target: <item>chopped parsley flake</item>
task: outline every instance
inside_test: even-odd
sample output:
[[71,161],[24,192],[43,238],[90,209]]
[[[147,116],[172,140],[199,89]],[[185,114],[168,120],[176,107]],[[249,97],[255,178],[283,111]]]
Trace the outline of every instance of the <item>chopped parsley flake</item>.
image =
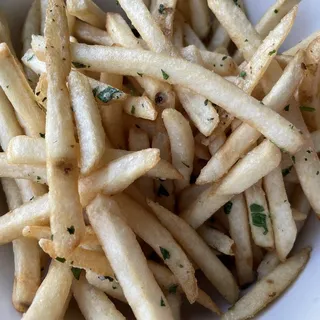
[[92,92],[93,92],[94,97],[95,97],[104,103],[106,103],[113,99],[113,98],[117,98],[117,96],[113,96],[119,94],[120,92],[119,90],[110,86],[106,88],[101,91],[99,91],[99,87],[94,88]]
[[33,197],[35,196],[31,197],[29,201],[31,201],[35,198]]
[[78,280],[79,280],[81,273],[82,270],[80,268],[72,267],[71,270],[75,279]]
[[166,306],[164,301],[162,297],[161,296],[160,305],[161,307],[165,307]]
[[162,4],[160,4],[158,10],[159,13],[162,14],[166,14],[166,7]]
[[161,68],[162,75],[164,80],[167,80],[169,77],[169,75],[162,69]]
[[250,40],[246,39],[245,40],[244,42],[248,42]]
[[268,233],[267,223],[266,220],[267,216],[264,212],[264,207],[258,204],[254,203],[250,205],[250,209],[251,213],[252,223],[254,226],[263,228],[264,230],[263,235],[264,233],[264,235]]
[[204,102],[204,105],[207,106],[209,101],[207,98]]
[[160,197],[163,196],[168,197],[170,195],[168,191],[166,189],[161,183],[158,189],[157,195]]
[[283,177],[288,176],[286,175],[290,174],[291,171],[293,167],[292,165],[287,168],[282,169],[282,173]]
[[317,170],[316,175],[319,175],[319,171],[318,172]]
[[230,214],[233,204],[231,201],[228,201],[224,206],[224,213],[226,214]]
[[276,50],[273,50],[269,52],[269,56],[271,56],[277,52]]
[[222,59],[223,61],[227,59],[227,56],[224,56]]
[[133,114],[134,116],[135,112],[135,106],[132,106],[131,109],[131,114]]
[[41,138],[45,138],[45,134],[41,133],[39,133],[39,135]]
[[295,156],[292,156],[291,158],[293,163],[295,164],[296,163],[296,159]]
[[287,105],[284,109],[285,111],[289,111],[290,105],[291,104]]
[[160,247],[160,250],[164,260],[166,260],[170,259],[170,252],[166,249],[162,247]]
[[67,260],[65,258],[57,257],[56,256],[56,260],[62,263],[63,263]]
[[300,106],[300,110],[308,112],[314,112],[315,110],[315,108],[306,106]]
[[87,68],[88,66],[82,63],[76,62],[72,62],[72,64],[75,68],[79,69],[83,68]]
[[168,292],[174,294],[177,292],[178,285],[176,284],[171,285],[168,289]]
[[40,181],[41,179],[41,177],[39,176],[37,176],[37,181]]
[[182,164],[188,168],[190,168],[190,166],[189,165],[182,161]]
[[29,62],[30,61],[34,58],[35,54],[31,55],[27,60]]
[[141,73],[137,72],[137,73],[141,78],[143,75],[143,73]]
[[73,225],[71,227],[67,228],[67,230],[69,233],[70,234],[74,234],[75,233],[75,229]]
[[241,71],[239,76],[244,79],[245,79],[245,78],[247,74],[245,71]]
[[52,233],[50,237],[50,238],[52,242],[54,237]]
[[276,14],[279,12],[276,8],[274,11],[275,15]]

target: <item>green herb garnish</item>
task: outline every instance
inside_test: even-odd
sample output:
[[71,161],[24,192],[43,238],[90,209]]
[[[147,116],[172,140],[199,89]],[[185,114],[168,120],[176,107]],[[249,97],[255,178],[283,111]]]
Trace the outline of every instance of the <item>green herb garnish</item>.
[[69,233],[70,234],[74,234],[75,233],[75,229],[73,225],[71,227],[67,228],[67,230]]
[[209,101],[207,98],[204,102],[204,105],[207,106]]
[[275,15],[276,14],[279,12],[276,8],[274,11]]
[[82,63],[76,62],[72,62],[72,64],[75,68],[79,69],[83,68],[87,68],[87,65],[86,65]]
[[226,214],[230,214],[233,204],[231,201],[228,201],[224,206],[224,213]]
[[290,105],[286,105],[288,106],[285,106],[284,110],[287,111],[289,111]]
[[314,112],[315,110],[315,108],[306,106],[300,106],[300,110],[308,112]]
[[92,92],[93,92],[94,97],[105,103],[106,103],[113,99],[115,94],[119,94],[120,92],[119,90],[110,86],[111,87],[108,87],[99,92],[99,87],[94,88]]
[[166,14],[166,7],[162,4],[160,4],[158,10],[159,13],[162,14]]
[[162,297],[161,296],[160,305],[161,307],[165,307],[166,306],[164,301]]
[[271,56],[277,52],[276,50],[273,50],[269,52],[269,56]]
[[63,263],[67,260],[64,258],[60,257],[56,257],[56,260],[62,263]]
[[160,247],[160,250],[164,260],[166,260],[170,259],[170,252],[166,249],[162,247]]
[[135,106],[132,106],[131,109],[131,114],[133,114],[134,116],[135,112]]
[[258,204],[254,203],[250,205],[250,209],[251,213],[252,223],[254,226],[263,228],[264,230],[263,235],[264,233],[264,235],[268,233],[268,230],[266,220],[267,216],[264,212],[264,207]]
[[245,71],[241,71],[239,76],[244,79],[245,79],[245,78],[247,74]]
[[137,72],[137,73],[141,78],[143,75],[143,73],[141,73]]
[[34,58],[35,54],[31,55],[27,60],[29,62],[30,61]]
[[222,59],[223,61],[227,59],[227,56],[224,56]]
[[177,292],[178,285],[176,284],[171,285],[168,289],[168,292],[174,294]]
[[162,69],[161,68],[162,75],[164,80],[167,80],[169,77],[169,75]]
[[283,169],[282,168],[282,173],[283,177],[288,176],[286,175],[290,174],[291,171],[293,167],[292,165],[287,168]]
[[81,273],[82,270],[80,268],[72,267],[71,270],[75,279],[78,280],[79,280]]

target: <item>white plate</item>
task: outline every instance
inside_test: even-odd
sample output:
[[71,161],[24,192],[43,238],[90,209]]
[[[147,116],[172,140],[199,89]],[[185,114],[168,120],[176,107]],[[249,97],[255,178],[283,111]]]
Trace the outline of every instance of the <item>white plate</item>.
[[[274,303],[261,315],[257,318],[265,320],[280,320],[284,319],[299,320],[303,319],[310,320],[315,320],[320,318],[320,266],[320,223],[313,215],[306,224],[298,241],[297,248],[303,247],[310,244],[313,248],[311,259],[303,273],[284,295]],[[11,300],[14,267],[13,266],[13,258],[11,245],[0,246],[0,319],[9,320],[21,319],[21,315],[12,307]],[[311,33],[320,29],[320,11],[319,0],[304,0],[300,6],[298,16],[293,29],[283,47],[286,49],[295,44]],[[19,47],[20,37],[20,32],[22,24],[31,0],[0,0],[0,9],[4,11],[9,18],[14,43]],[[258,0],[245,0],[246,5],[249,16],[253,23],[257,22],[263,13],[274,1]],[[206,320],[213,319],[212,314],[203,309],[195,307],[184,306],[182,320]],[[106,9],[119,11],[119,7],[115,5],[116,0],[98,0],[102,8]],[[68,313],[67,320],[83,318],[76,309]]]

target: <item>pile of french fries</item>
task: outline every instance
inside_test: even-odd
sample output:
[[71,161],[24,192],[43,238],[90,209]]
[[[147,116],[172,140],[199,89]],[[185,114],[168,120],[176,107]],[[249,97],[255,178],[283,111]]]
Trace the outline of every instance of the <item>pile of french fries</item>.
[[[118,13],[105,12],[91,0],[34,0],[25,21],[22,33],[23,50],[21,60],[12,47],[8,25],[4,16],[0,17],[0,143],[3,151],[0,155],[0,178],[10,211],[0,217],[0,244],[13,243],[15,270],[12,301],[25,320],[62,319],[73,296],[86,319],[126,319],[112,301],[119,300],[129,305],[136,319],[178,320],[184,295],[190,304],[198,303],[225,320],[250,319],[285,291],[303,270],[309,259],[311,247],[292,254],[296,239],[311,210],[320,218],[320,163],[317,153],[320,149],[320,31],[280,55],[278,51],[292,28],[300,0],[276,0],[255,27],[249,22],[242,0],[117,0],[131,24]],[[198,268],[229,305],[229,310],[217,305],[207,293],[198,286],[196,272]],[[248,292],[239,299],[240,290],[250,285]]]

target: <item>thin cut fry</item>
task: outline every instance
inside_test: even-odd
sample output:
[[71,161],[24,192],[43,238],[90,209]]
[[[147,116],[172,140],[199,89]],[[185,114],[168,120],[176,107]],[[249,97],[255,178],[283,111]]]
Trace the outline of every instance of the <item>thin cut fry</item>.
[[190,11],[191,15],[191,21],[192,27],[198,36],[202,39],[206,37],[210,29],[210,20],[209,9],[207,5],[207,1],[205,0],[198,1],[196,0],[189,0]]
[[238,279],[240,286],[244,285],[249,284],[253,281],[253,256],[251,244],[250,233],[248,222],[248,214],[244,197],[242,194],[241,194],[234,197],[231,202],[227,202],[225,209],[227,214],[228,211],[228,218],[231,238],[235,241],[235,261],[237,272]]
[[[164,226],[169,230],[190,256],[201,269],[209,280],[216,288],[230,303],[234,303],[238,297],[238,288],[234,279],[230,272],[229,272],[201,238],[186,222],[163,207],[149,200],[148,204]],[[207,257],[204,260],[203,257]]]
[[[35,137],[39,137],[39,134],[45,134],[45,115],[43,111],[36,101],[32,91],[27,81],[15,59],[6,44],[2,43],[0,46],[0,85],[15,109],[16,113],[23,119],[23,123],[27,130]],[[20,101],[24,101],[23,105]]]
[[184,23],[183,26],[184,41],[185,41],[187,45],[193,45],[202,50],[205,50],[206,48],[202,41],[188,23]]
[[105,135],[104,129],[103,129],[98,107],[95,101],[88,81],[81,73],[71,72],[68,79],[69,89],[71,99],[71,103],[74,114],[77,129],[80,148],[80,171],[82,175],[87,175],[96,169],[102,158],[106,148]]
[[158,255],[170,269],[176,277],[178,281],[185,293],[190,303],[196,301],[198,290],[196,279],[194,275],[194,268],[184,252],[176,242],[171,235],[158,221],[154,216],[127,196],[119,194],[114,197],[120,207],[122,213],[125,217],[128,223],[135,233],[153,248]]
[[275,242],[275,247],[278,254],[280,260],[284,261],[291,250],[295,241],[297,233],[297,229],[292,215],[292,211],[287,196],[280,167],[278,167],[264,177],[263,182],[267,197],[269,205],[271,218],[274,232]]
[[282,53],[284,55],[292,56],[296,55],[299,50],[305,50],[311,42],[320,36],[320,31],[316,31],[309,36],[298,43],[298,44],[291,48],[287,50]]
[[233,256],[234,254],[234,250],[235,244],[233,240],[222,232],[205,225],[202,225],[197,231],[199,234],[207,244],[220,252],[224,254]]
[[258,276],[258,280],[262,279],[275,269],[281,262],[276,251],[267,252],[263,259],[259,265],[257,269]]
[[[234,194],[239,194],[254,184],[271,171],[278,166],[281,160],[281,152],[274,144],[266,140],[250,152],[236,164],[226,177],[222,180],[220,184],[214,185],[203,192],[193,203],[190,207],[181,214],[181,217],[186,220],[189,224],[195,228],[197,228],[201,225],[215,212],[223,205],[231,199]],[[250,175],[247,174],[250,169]]]
[[81,40],[87,43],[103,45],[110,46],[114,43],[106,31],[97,28],[91,25],[86,23],[79,20],[75,20],[74,31],[74,36],[79,40]]
[[176,182],[176,186],[179,191],[188,186],[193,167],[194,149],[194,142],[191,128],[187,120],[177,111],[173,109],[165,109],[162,114],[163,119],[170,141],[172,158],[172,162],[175,167],[183,176],[184,180]]
[[[262,309],[279,296],[298,276],[301,273],[309,259],[311,249],[308,248],[301,251],[287,260],[287,261],[281,264],[265,277],[260,280],[257,284],[230,309],[222,317],[223,320],[239,320],[252,318]],[[257,297],[261,297],[258,300]]]
[[118,193],[125,189],[138,178],[143,175],[157,164],[159,160],[159,150],[155,149],[147,149],[135,152],[124,156],[111,162],[105,166],[90,175],[79,180],[79,191],[82,205],[85,206],[100,192],[110,195]]
[[144,96],[139,97],[131,96],[132,97],[128,97],[124,103],[123,108],[124,112],[135,117],[141,118],[149,120],[154,120],[156,119],[158,114],[152,102],[148,97]]
[[[110,198],[102,196],[98,196],[89,206],[87,210],[90,221],[98,237],[102,244],[104,250],[109,259],[112,266],[123,289],[125,296],[129,303],[137,319],[153,318],[166,319],[173,319],[171,311],[163,294],[147,265],[147,262],[137,241],[134,234],[123,219],[117,203]],[[130,248],[130,258],[127,253],[129,248]]]
[[91,0],[85,0],[81,1],[73,0],[67,0],[67,9],[69,13],[70,14],[77,17],[77,18],[90,24],[98,28],[103,29],[104,29],[105,25],[105,13]]
[[73,275],[70,268],[63,264],[57,261],[52,260],[48,273],[45,278],[40,287],[31,305],[28,310],[24,315],[23,318],[27,320],[37,319],[38,318],[52,320],[58,319],[62,317],[63,310],[62,306],[64,305],[68,298],[72,282]]
[[105,293],[95,288],[88,283],[83,274],[82,274],[78,280],[74,278],[72,285],[72,290],[73,294],[82,313],[86,319],[117,320],[124,320],[125,318],[116,308],[112,302],[108,298]]
[[70,56],[68,27],[64,3],[62,0],[49,0],[48,4],[45,30],[46,50],[46,64],[48,83],[48,92],[46,126],[46,138],[47,168],[48,182],[50,190],[49,199],[51,212],[50,219],[50,224],[54,237],[54,241],[58,254],[63,256],[69,253],[79,244],[84,233],[84,223],[78,191],[78,168],[76,151],[74,147],[76,143],[74,133],[69,95],[66,85],[66,79],[70,71]]

